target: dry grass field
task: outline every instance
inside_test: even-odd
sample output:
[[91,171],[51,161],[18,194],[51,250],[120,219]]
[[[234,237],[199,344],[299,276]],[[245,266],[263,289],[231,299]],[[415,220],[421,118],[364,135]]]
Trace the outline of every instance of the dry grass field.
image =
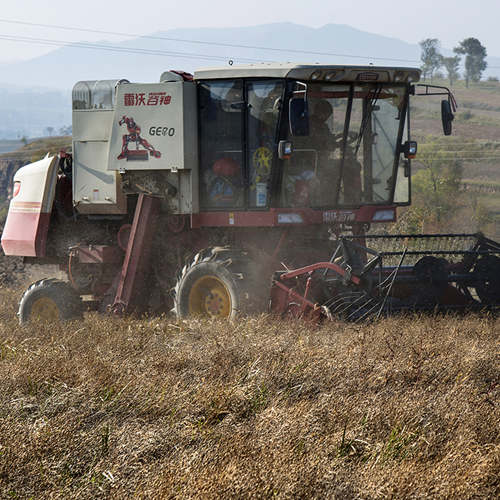
[[171,318],[123,319],[87,315],[83,321],[58,325],[17,326],[15,311],[18,291],[0,289],[0,498],[364,498],[496,498],[500,497],[499,346],[500,320],[485,316],[395,318],[367,326],[331,322],[319,327],[261,316],[234,323],[191,320],[179,322]]

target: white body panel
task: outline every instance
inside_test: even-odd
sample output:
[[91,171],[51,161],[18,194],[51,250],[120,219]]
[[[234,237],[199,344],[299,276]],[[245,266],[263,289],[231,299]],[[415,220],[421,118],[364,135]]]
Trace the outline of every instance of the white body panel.
[[93,141],[89,142],[74,142],[73,193],[74,204],[80,213],[96,213],[115,214],[126,213],[126,206],[125,197],[121,194],[119,173],[107,171],[108,141]]
[[6,255],[15,255],[37,257],[45,257],[47,237],[57,181],[58,157],[47,157],[37,162],[22,167],[14,176],[14,187],[20,183],[20,188],[10,202],[8,214],[2,236],[2,247]]
[[109,146],[109,140],[114,113],[112,110],[91,109],[93,110],[73,110],[73,154],[74,158],[73,173],[73,202],[78,212],[84,213],[121,214],[126,213],[126,201],[121,192],[119,176],[114,172],[108,172],[107,165]]
[[[117,90],[115,111],[110,142],[108,165],[108,170],[168,170],[175,171],[183,169],[195,170],[197,166],[196,84],[189,82],[166,82],[157,84],[132,84],[120,85]],[[125,144],[129,152],[143,153],[141,159],[131,159],[122,153]],[[140,130],[137,134],[130,130],[125,118],[133,121]],[[150,144],[150,149],[144,144]],[[146,141],[142,145],[140,140]]]
[[[198,175],[197,100],[196,83],[177,80],[155,84],[138,84],[122,83],[110,88],[109,108],[77,106],[73,111],[73,202],[78,212],[89,214],[123,214],[127,212],[126,196],[122,192],[121,175],[130,172],[143,173],[147,175],[147,171],[163,171],[168,177],[169,184],[177,189],[176,194],[169,197],[167,201],[168,210],[172,213],[181,214],[197,213],[199,209]],[[92,100],[93,96],[90,92],[88,99]]]
[[113,110],[74,110],[73,113],[73,129],[72,129],[73,141],[109,141],[109,140],[113,117]]
[[17,171],[14,177],[14,182],[21,182],[21,187],[19,193],[11,202],[18,210],[35,212],[50,213],[54,199],[57,176],[57,157],[48,157],[31,164],[26,165]]

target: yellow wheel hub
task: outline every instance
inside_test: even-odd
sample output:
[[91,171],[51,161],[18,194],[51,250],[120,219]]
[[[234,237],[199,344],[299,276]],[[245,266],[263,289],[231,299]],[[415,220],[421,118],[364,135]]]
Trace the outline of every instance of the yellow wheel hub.
[[207,315],[211,317],[229,317],[231,313],[232,307],[231,297],[229,291],[224,283],[220,279],[215,276],[206,275],[200,278],[195,282],[190,291],[189,296],[189,314]]
[[42,297],[34,301],[32,305],[31,310],[31,318],[35,320],[51,321],[55,321],[59,320],[59,309],[55,301],[48,297]]

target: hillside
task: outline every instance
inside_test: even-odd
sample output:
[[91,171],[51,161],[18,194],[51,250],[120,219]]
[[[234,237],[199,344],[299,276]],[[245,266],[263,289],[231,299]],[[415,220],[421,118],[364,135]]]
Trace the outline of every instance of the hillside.
[[10,87],[3,85],[0,78],[0,114],[2,118],[0,125],[0,139],[19,139],[23,137],[39,137],[48,134],[48,128],[58,134],[61,128],[66,127],[71,123],[71,101],[70,92],[71,86],[64,90],[44,89],[33,86],[28,88],[24,86]]
[[[70,92],[76,82],[82,80],[126,79],[137,82],[157,82],[162,72],[171,69],[180,69],[191,72],[200,67],[227,65],[230,60],[237,64],[288,60],[309,62],[314,61],[341,64],[385,63],[379,57],[392,58],[418,62],[419,46],[400,40],[358,30],[349,26],[332,24],[314,28],[291,23],[275,23],[245,27],[172,29],[118,42],[100,41],[95,49],[85,43],[62,46],[42,56],[25,61],[0,64],[0,116],[4,117],[0,124],[0,138],[11,139],[44,135],[48,126],[58,132],[71,123]],[[301,51],[312,51],[317,53],[309,54]]]
[[[37,86],[62,89],[68,92],[77,80],[126,79],[133,81],[157,81],[161,73],[168,69],[181,69],[191,72],[200,67],[227,65],[230,60],[238,64],[279,61],[314,62],[329,64],[362,64],[420,66],[420,46],[416,43],[409,43],[400,39],[360,30],[344,24],[326,24],[317,28],[288,22],[261,25],[211,28],[178,28],[146,34],[140,37],[132,36],[124,41],[109,42],[110,36],[103,34],[104,39],[92,45],[84,41],[60,47],[42,56],[26,61],[1,65],[0,83],[22,86],[33,81],[33,75],[37,75]],[[496,56],[495,47],[488,47],[488,67],[483,76],[497,76],[500,58]],[[443,56],[453,56],[452,47],[442,47]]]
[[[162,72],[169,69],[180,69],[192,72],[196,69],[208,66],[226,66],[230,60],[237,64],[278,61],[317,62],[328,64],[366,64],[420,66],[420,46],[402,40],[360,30],[341,24],[328,24],[315,28],[292,23],[275,23],[244,27],[172,29],[116,42],[102,40],[93,45],[84,42],[66,45],[27,61],[0,64],[0,115],[4,118],[0,124],[0,138],[12,139],[37,136],[47,133],[47,126],[58,132],[70,124],[70,91],[78,80],[126,79],[138,82],[157,82]],[[488,66],[483,77],[499,76],[500,58],[494,56],[494,49],[488,47]],[[443,56],[453,55],[451,48],[442,48]]]
[[[466,88],[461,80],[454,85],[453,90],[459,106],[453,124],[453,135],[447,138],[442,135],[439,98],[418,97],[413,99],[412,116],[412,136],[419,141],[420,159],[426,150],[426,145],[434,141],[439,140],[439,147],[450,160],[458,160],[461,166],[462,176],[463,194],[456,198],[457,218],[456,224],[451,226],[449,230],[460,231],[460,219],[463,223],[468,222],[467,230],[481,229],[494,238],[500,238],[500,191],[498,187],[500,180],[500,83],[496,81],[484,81]],[[472,205],[477,206],[487,214],[486,218],[489,222],[482,227],[471,227],[471,214],[468,210]],[[414,173],[422,168],[418,155],[413,164]],[[439,85],[449,85],[445,80],[437,80],[432,83]]]

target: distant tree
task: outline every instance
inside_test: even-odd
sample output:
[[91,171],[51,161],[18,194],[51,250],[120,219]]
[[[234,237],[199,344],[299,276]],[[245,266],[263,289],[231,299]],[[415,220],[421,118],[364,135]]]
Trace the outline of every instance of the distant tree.
[[459,75],[459,66],[461,58],[458,55],[453,57],[442,57],[441,61],[447,73],[448,81],[449,79],[450,86],[452,86],[454,82],[458,79]]
[[72,133],[72,126],[70,125],[66,125],[68,126],[63,126],[59,128],[59,133],[61,136],[65,136],[73,134]]
[[486,48],[482,45],[478,39],[470,37],[460,42],[458,46],[453,49],[456,54],[461,54],[465,55],[465,75],[466,87],[469,87],[469,81],[477,82],[481,79],[482,73],[486,68],[487,66],[486,58],[487,54]]
[[424,78],[430,77],[431,81],[435,71],[440,68],[442,63],[441,61],[442,57],[440,53],[440,43],[438,39],[434,38],[428,38],[419,42],[421,49],[421,59],[423,63],[421,67],[423,74]]
[[23,144],[23,145],[27,145],[28,141],[26,137],[27,136],[23,136],[20,140]]
[[45,129],[46,132],[48,136],[52,136],[52,135],[54,131],[54,127],[50,126],[47,126]]

